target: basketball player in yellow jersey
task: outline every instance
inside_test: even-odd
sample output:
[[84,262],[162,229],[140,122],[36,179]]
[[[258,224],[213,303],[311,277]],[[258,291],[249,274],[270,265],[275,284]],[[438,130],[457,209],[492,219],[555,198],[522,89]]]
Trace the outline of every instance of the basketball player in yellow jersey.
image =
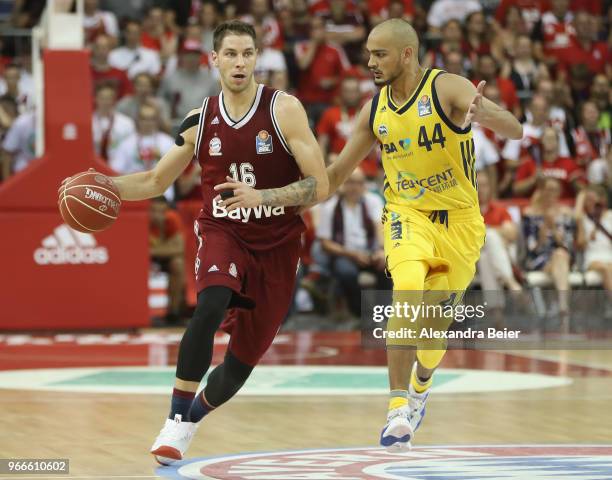
[[[376,141],[380,143],[385,174],[384,191],[386,205],[383,217],[387,266],[394,282],[394,303],[408,301],[414,304],[457,305],[473,277],[485,235],[485,226],[479,210],[471,122],[475,121],[503,136],[514,139],[522,139],[522,127],[513,115],[482,96],[484,81],[476,89],[468,79],[439,70],[422,68],[418,61],[418,37],[410,24],[404,20],[393,19],[381,23],[372,30],[366,43],[370,56],[368,67],[373,71],[375,83],[382,87],[379,93],[362,108],[354,131],[338,159],[327,168],[331,192],[335,191],[370,150]],[[422,419],[433,373],[445,353],[446,343],[442,341],[392,339],[387,335],[387,353],[390,387],[389,414],[381,435],[381,444],[391,449],[406,449]],[[419,327],[433,326],[437,329],[447,330],[453,319],[425,318],[414,319]],[[387,325],[387,334],[403,327],[415,327],[407,318],[391,317]]]

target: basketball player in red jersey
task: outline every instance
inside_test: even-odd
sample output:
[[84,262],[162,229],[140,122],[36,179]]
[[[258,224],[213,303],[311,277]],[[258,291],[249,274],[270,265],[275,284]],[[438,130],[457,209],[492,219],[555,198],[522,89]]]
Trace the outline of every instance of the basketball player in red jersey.
[[[222,23],[215,29],[213,60],[220,73],[222,89],[220,96],[205,98],[201,108],[190,112],[180,128],[175,145],[151,171],[113,178],[123,200],[140,200],[159,196],[174,182],[195,155],[201,165],[203,207],[195,225],[199,243],[195,268],[198,292],[197,306],[181,341],[170,414],[150,451],[161,464],[168,464],[181,460],[202,418],[228,400],[240,389],[273,340],[290,306],[298,263],[300,235],[304,228],[296,207],[324,199],[328,192],[328,181],[321,152],[308,124],[304,109],[296,98],[255,83],[253,76],[256,58],[255,33],[252,26],[238,21]],[[210,372],[205,388],[196,396],[196,392],[212,360],[214,336],[227,313],[227,329],[231,336],[224,361]]]

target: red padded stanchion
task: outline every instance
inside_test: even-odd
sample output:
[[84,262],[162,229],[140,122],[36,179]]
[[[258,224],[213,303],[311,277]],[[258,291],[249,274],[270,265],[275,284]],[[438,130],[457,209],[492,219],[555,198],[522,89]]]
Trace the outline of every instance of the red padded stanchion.
[[110,329],[138,327],[148,325],[148,212],[146,203],[124,203],[120,217],[109,230],[93,235],[79,234],[64,224],[57,207],[57,188],[63,178],[91,167],[105,173],[113,173],[94,155],[91,130],[92,102],[92,84],[89,66],[89,54],[85,51],[47,51],[43,54],[45,73],[45,154],[31,163],[28,168],[0,185],[0,228],[1,236],[0,263],[0,330]]

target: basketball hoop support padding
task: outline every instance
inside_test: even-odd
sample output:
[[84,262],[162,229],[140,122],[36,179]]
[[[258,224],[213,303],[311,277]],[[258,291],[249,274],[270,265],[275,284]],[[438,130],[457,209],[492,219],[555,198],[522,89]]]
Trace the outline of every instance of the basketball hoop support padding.
[[88,51],[48,51],[44,51],[45,154],[31,162],[27,168],[0,185],[0,230],[2,237],[0,250],[0,330],[62,330],[123,329],[148,325],[148,212],[146,203],[123,203],[119,219],[109,230],[93,235],[80,236],[65,228],[57,207],[57,190],[62,179],[91,167],[103,173],[114,174],[94,153],[91,128],[92,108],[92,84]]

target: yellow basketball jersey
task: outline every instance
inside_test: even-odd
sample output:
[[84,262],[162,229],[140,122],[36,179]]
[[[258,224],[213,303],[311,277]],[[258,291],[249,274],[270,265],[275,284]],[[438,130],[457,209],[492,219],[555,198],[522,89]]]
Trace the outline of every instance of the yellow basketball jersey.
[[392,99],[390,86],[386,86],[373,98],[370,116],[370,125],[381,144],[383,168],[385,172],[384,193],[385,200],[391,208],[406,207],[421,210],[451,210],[472,207],[478,204],[475,165],[474,144],[470,125],[463,130],[452,123],[442,110],[437,95],[434,82],[436,77],[445,72],[435,69],[427,69],[418,87],[410,99],[402,106],[395,105]]

